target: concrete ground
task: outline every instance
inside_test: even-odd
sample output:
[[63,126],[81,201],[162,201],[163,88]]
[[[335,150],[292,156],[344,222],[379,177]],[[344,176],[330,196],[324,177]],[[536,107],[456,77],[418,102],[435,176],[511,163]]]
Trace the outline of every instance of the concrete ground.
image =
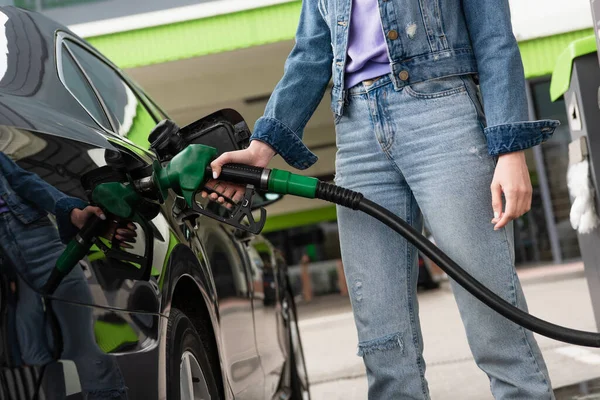
[[[300,327],[311,385],[312,400],[363,400],[367,398],[367,384],[362,359],[356,356],[357,337],[348,298],[340,296],[317,297],[311,303],[299,305]],[[492,399],[487,378],[476,366],[470,353],[459,314],[448,283],[444,283],[440,289],[419,294],[421,320],[425,346],[426,372],[432,399],[484,400]],[[519,271],[531,313],[541,318],[576,329],[596,331],[587,284],[581,262],[567,265],[540,267]],[[537,335],[538,341],[546,359],[554,389],[562,388],[600,377],[600,350],[573,346]],[[568,389],[557,390],[557,400],[600,399],[592,394],[584,395],[589,388],[598,386],[596,382],[587,386],[581,385]]]

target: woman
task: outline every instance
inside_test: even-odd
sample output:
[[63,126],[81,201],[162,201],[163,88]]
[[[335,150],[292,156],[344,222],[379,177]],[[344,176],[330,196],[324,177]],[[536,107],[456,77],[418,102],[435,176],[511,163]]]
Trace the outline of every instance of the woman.
[[[287,61],[285,72],[270,99],[263,117],[257,121],[249,149],[224,154],[212,164],[216,179],[223,163],[241,163],[266,166],[276,153],[300,170],[311,166],[317,159],[301,142],[302,131],[323,96],[327,84],[333,75],[332,103],[337,135],[336,184],[364,193],[366,197],[391,210],[421,231],[422,213],[439,247],[488,287],[514,305],[526,310],[526,303],[515,271],[511,221],[529,210],[531,202],[531,184],[523,150],[548,139],[558,123],[554,121],[528,122],[524,75],[519,50],[512,31],[508,0],[304,0],[294,48]],[[358,354],[363,357],[367,371],[370,399],[429,399],[416,295],[416,251],[405,240],[369,216],[338,207],[342,253],[359,339]],[[532,334],[496,314],[455,284],[454,291],[472,352],[479,367],[488,375],[495,399],[554,399],[544,359]],[[243,189],[222,183],[221,194],[240,200]]]

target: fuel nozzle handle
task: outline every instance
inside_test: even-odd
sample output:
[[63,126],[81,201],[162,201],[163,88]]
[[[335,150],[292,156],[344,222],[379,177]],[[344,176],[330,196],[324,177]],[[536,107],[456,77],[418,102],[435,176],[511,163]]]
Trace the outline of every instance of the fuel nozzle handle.
[[[227,164],[222,167],[221,173],[218,179],[222,181],[245,185],[252,185],[257,188],[264,190],[268,190],[268,184],[271,171],[270,169],[241,164]],[[212,170],[209,165],[206,169],[205,176],[210,177],[212,176]]]
[[[289,194],[307,198],[315,198],[319,181],[315,178],[291,173],[283,170],[263,168],[248,165],[236,164],[227,164],[222,167],[222,171],[218,179],[223,181],[241,184],[250,184],[263,190],[283,195]],[[208,176],[212,176],[212,170],[208,166],[205,171]]]
[[66,248],[57,260],[55,266],[42,290],[46,295],[52,295],[58,287],[65,276],[69,274],[81,259],[86,256],[89,250],[93,244],[96,237],[102,233],[105,228],[106,222],[95,215],[90,215],[84,226],[72,240],[68,244]]

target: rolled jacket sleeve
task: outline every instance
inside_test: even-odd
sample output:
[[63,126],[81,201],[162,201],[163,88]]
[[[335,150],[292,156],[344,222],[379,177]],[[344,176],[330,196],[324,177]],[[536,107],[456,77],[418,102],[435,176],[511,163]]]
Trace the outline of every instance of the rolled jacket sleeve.
[[477,64],[480,85],[487,125],[484,131],[487,138],[489,154],[497,155],[526,149],[539,144],[551,137],[559,122],[552,120],[529,121],[524,72],[521,56],[512,28],[509,4],[508,0],[463,0],[463,7],[469,33]]
[[251,140],[260,140],[270,145],[290,165],[299,169],[306,169],[316,162],[317,158],[302,142],[304,128],[322,99],[332,74],[331,69],[333,57],[329,28],[318,10],[318,0],[303,0],[299,24],[296,34],[296,43],[285,64],[283,76],[274,90],[266,107],[264,116],[256,122]]
[[79,230],[76,226],[72,224],[70,213],[76,208],[84,210],[88,205],[88,203],[80,199],[72,197],[62,197],[56,204],[55,211],[55,215],[60,238],[63,243],[67,243],[77,234]]

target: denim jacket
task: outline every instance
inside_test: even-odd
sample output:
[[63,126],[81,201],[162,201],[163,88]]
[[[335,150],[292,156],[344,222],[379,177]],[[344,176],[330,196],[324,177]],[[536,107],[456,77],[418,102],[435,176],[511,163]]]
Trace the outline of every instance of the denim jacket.
[[[382,24],[386,39],[391,66],[393,86],[398,91],[406,86],[428,80],[456,75],[472,74],[477,76],[483,101],[486,120],[485,132],[490,155],[497,155],[525,149],[539,144],[550,137],[559,123],[551,120],[529,122],[523,65],[517,43],[513,34],[508,0],[378,0]],[[303,129],[319,104],[332,77],[331,108],[337,119],[343,115],[347,96],[344,86],[347,49],[352,0],[303,0],[295,45],[285,64],[284,74],[270,98],[263,116],[256,123],[252,138],[269,143],[293,168],[306,169],[318,159],[302,142]]]
[[77,233],[76,227],[71,224],[70,213],[75,208],[83,209],[88,205],[84,200],[68,196],[46,182],[37,175],[21,168],[2,152],[0,152],[0,195],[13,215],[24,224],[29,224],[44,217],[49,213],[55,214],[61,239],[65,242]]

